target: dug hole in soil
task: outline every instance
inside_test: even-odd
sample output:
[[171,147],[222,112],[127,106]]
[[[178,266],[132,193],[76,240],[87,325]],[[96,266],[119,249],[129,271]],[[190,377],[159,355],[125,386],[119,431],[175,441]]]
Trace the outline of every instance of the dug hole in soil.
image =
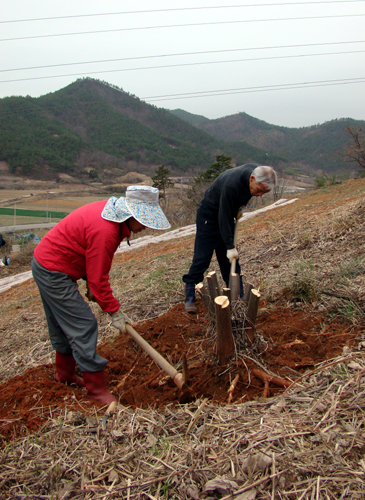
[[[238,373],[239,377],[230,402],[236,404],[263,397],[264,383],[251,372],[258,365],[251,359],[249,348],[226,366],[219,366],[215,353],[215,343],[211,336],[208,320],[201,301],[197,301],[198,311],[196,316],[185,312],[183,303],[178,304],[159,317],[139,323],[134,327],[144,338],[153,347],[181,372],[182,358],[186,355],[189,371],[188,386],[189,390],[182,393],[174,383],[136,343],[126,334],[121,334],[99,345],[98,353],[109,361],[105,370],[107,386],[119,400],[121,405],[138,408],[173,406],[189,402],[199,398],[206,398],[216,405],[227,404],[229,395],[227,391]],[[338,356],[346,344],[350,345],[359,333],[356,328],[334,322],[324,324],[322,315],[316,316],[305,312],[303,308],[277,308],[273,311],[268,307],[263,307],[257,321],[257,331],[261,340],[262,353],[256,359],[267,370],[288,381],[294,381],[306,370],[323,361]],[[47,364],[28,369],[23,375],[14,377],[0,386],[0,405],[1,435],[3,442],[37,431],[50,418],[57,418],[71,411],[85,415],[98,410],[102,407],[86,398],[86,390],[66,385],[55,381],[55,365]],[[270,382],[268,396],[276,395],[285,389]]]

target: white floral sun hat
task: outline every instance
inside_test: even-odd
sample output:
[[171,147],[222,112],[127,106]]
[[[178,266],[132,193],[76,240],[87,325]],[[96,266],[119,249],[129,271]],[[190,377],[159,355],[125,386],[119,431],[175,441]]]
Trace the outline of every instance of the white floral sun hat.
[[101,215],[104,219],[120,223],[125,221],[132,216],[140,223],[149,228],[160,230],[169,229],[171,226],[161,208],[159,204],[159,190],[153,187],[144,185],[135,185],[127,188],[125,197],[117,198],[113,196],[107,202]]

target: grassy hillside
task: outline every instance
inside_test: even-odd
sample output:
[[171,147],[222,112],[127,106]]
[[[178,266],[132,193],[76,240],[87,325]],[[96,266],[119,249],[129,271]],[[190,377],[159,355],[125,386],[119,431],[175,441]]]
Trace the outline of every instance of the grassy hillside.
[[[133,169],[152,174],[157,165],[164,164],[179,173],[188,171],[192,172],[206,169],[214,160],[215,155],[222,153],[229,154],[238,165],[247,161],[264,162],[265,152],[258,148],[243,142],[227,143],[199,130],[167,111],[145,103],[136,97],[106,83],[87,78],[79,80],[63,89],[36,99],[30,98],[13,97],[0,100],[0,161],[6,161],[14,172],[36,175],[48,170],[54,174],[60,171],[78,173],[91,164],[99,169],[112,166],[125,171],[133,164]],[[278,163],[280,159],[274,155],[272,161]]]

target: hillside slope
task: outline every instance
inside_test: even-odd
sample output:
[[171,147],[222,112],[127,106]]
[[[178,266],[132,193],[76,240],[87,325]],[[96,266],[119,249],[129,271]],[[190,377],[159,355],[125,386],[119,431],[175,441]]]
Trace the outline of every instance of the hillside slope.
[[[195,317],[184,312],[182,275],[191,263],[194,238],[189,236],[142,248],[133,248],[114,257],[110,280],[113,289],[137,330],[171,363],[181,371],[182,354],[186,354],[189,370],[189,400],[181,401],[179,391],[151,359],[140,351],[128,336],[117,333],[111,326],[109,317],[93,302],[91,306],[99,324],[99,351],[110,360],[106,372],[108,386],[122,401],[115,413],[100,423],[106,411],[90,402],[82,389],[69,387],[54,381],[54,354],[50,345],[41,300],[33,279],[1,294],[2,318],[0,333],[0,399],[2,479],[0,493],[4,498],[32,495],[43,498],[60,497],[101,499],[111,495],[117,497],[146,495],[150,498],[168,496],[181,500],[244,494],[259,500],[272,498],[326,498],[363,498],[365,493],[363,453],[365,446],[363,427],[365,368],[363,349],[365,342],[365,178],[300,194],[294,203],[257,216],[239,225],[238,246],[244,281],[260,289],[261,296],[255,345],[245,344],[236,336],[237,356],[229,365],[219,365],[214,354],[214,330],[198,300],[199,312]],[[285,389],[276,385],[274,377],[279,376],[292,386]],[[257,374],[257,368],[266,371],[268,378],[264,384]],[[219,270],[214,259],[209,270]],[[80,282],[81,293],[85,294],[85,284]]]
[[[258,500],[270,498],[363,498],[365,493],[363,455],[365,440],[363,429],[365,367],[363,349],[365,342],[365,178],[300,194],[295,202],[245,221],[239,228],[238,246],[244,281],[260,288],[261,298],[257,327],[257,344],[244,346],[237,340],[238,357],[231,364],[220,366],[214,356],[214,331],[204,315],[201,300],[197,317],[183,312],[183,285],[181,278],[191,262],[194,238],[189,236],[142,248],[135,248],[114,257],[110,280],[114,291],[139,332],[177,368],[181,369],[182,352],[186,354],[190,373],[189,386],[198,399],[182,404],[178,389],[127,336],[118,334],[96,304],[90,304],[99,322],[99,351],[108,358],[107,383],[122,402],[103,427],[99,424],[106,411],[86,399],[84,391],[54,382],[54,353],[50,346],[41,300],[33,280],[1,293],[2,312],[0,361],[2,385],[0,389],[1,449],[2,478],[0,492],[4,498],[32,495],[40,497],[101,498],[145,495],[151,498],[167,496],[176,499],[237,496],[244,493]],[[286,389],[276,386],[273,377],[279,375],[293,385]],[[270,382],[264,383],[255,373],[257,367],[268,371]],[[209,270],[218,270],[215,259]]]

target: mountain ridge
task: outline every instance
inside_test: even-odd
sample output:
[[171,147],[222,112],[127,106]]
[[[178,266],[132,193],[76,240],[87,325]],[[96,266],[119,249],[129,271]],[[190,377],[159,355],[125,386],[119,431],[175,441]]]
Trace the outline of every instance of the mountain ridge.
[[[152,174],[158,165],[164,164],[176,173],[197,172],[208,168],[218,154],[224,153],[233,157],[238,164],[247,161],[262,163],[265,158],[265,152],[251,145],[241,142],[227,144],[174,116],[168,110],[145,103],[138,98],[105,82],[85,77],[57,91],[37,98],[25,97],[11,97],[0,100],[0,161],[5,161],[9,164],[11,171],[34,176],[56,175],[60,172],[88,175],[85,169],[97,171],[99,178],[105,176],[106,169],[113,175],[120,175],[132,170],[142,169],[142,173]],[[285,159],[274,156],[273,161],[277,164]]]
[[365,120],[355,120],[351,118],[342,118],[307,127],[293,128],[270,124],[262,120],[253,117],[243,112],[212,120],[208,119],[203,120],[201,115],[194,115],[189,112],[187,116],[178,109],[170,112],[187,120],[198,129],[203,130],[219,139],[226,141],[244,141],[254,146],[267,151],[269,156],[273,152],[287,158],[292,162],[297,164],[297,168],[305,168],[306,164],[312,165],[312,169],[332,173],[346,169],[342,157],[342,152],[351,141],[349,136],[346,132],[346,127],[365,128]]
[[71,174],[81,180],[90,180],[90,172],[102,182],[108,182],[131,171],[135,171],[151,176],[159,165],[163,164],[170,169],[173,175],[194,175],[208,168],[219,154],[230,155],[232,166],[252,162],[271,165],[280,172],[290,175],[317,175],[323,172],[331,173],[344,171],[348,168],[341,157],[341,151],[346,147],[346,126],[365,127],[365,121],[348,119],[334,120],[321,125],[294,129],[270,124],[244,113],[240,113],[213,120],[181,110],[169,110],[146,103],[134,95],[106,82],[89,78],[82,78],[61,89],[37,98],[12,96],[0,99],[0,160],[8,164],[12,173],[34,178],[57,179],[61,174]]

